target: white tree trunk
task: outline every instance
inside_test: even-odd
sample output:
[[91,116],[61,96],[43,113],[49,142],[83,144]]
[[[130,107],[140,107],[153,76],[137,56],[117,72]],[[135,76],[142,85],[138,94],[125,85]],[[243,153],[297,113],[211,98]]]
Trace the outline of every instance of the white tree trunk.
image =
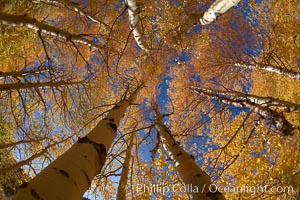
[[48,81],[50,82],[45,82],[27,83],[22,82],[18,83],[18,82],[16,83],[0,84],[0,91],[6,91],[19,90],[33,88],[47,88],[63,86],[74,85],[79,84],[84,82],[82,81],[75,82],[70,82],[62,81],[54,82]]
[[225,198],[220,192],[216,191],[212,184],[211,180],[208,174],[201,169],[196,163],[194,159],[186,151],[182,149],[172,136],[170,131],[162,122],[162,118],[157,108],[156,110],[157,119],[156,122],[156,126],[160,135],[162,143],[164,148],[168,153],[171,159],[174,163],[176,169],[180,175],[181,178],[186,187],[190,187],[192,189],[187,190],[188,194],[192,199],[197,200],[214,200],[216,199],[221,200],[225,200]]
[[235,63],[234,66],[238,67],[242,67],[250,69],[259,69],[274,73],[276,73],[280,75],[283,75],[295,80],[300,80],[300,72],[296,72],[292,70],[286,69],[279,67],[273,66],[273,65],[255,64],[245,64]]
[[195,13],[189,14],[184,23],[180,25],[177,32],[180,34],[179,39],[180,39],[182,34],[186,34],[192,27],[200,23],[202,25],[207,25],[211,23],[216,20],[217,16],[224,13],[232,7],[238,4],[240,0],[216,0],[202,16],[202,13]]
[[134,38],[137,43],[137,44],[141,49],[146,51],[147,52],[151,51],[150,50],[147,44],[143,41],[142,34],[142,29],[140,20],[139,15],[139,7],[137,2],[135,1],[137,0],[125,0],[125,4],[127,5],[128,10],[129,20],[130,26],[132,30]]
[[283,133],[285,136],[292,135],[295,128],[294,129],[293,125],[288,122],[284,116],[284,115],[267,107],[261,107],[261,106],[250,103],[248,101],[244,100],[229,100],[224,98],[220,98],[218,99],[224,103],[229,104],[230,104],[237,107],[247,107],[257,113],[265,119],[275,128],[279,131]]
[[117,193],[116,200],[125,200],[126,198],[126,189],[128,177],[129,170],[129,166],[131,158],[131,152],[133,144],[133,139],[135,134],[131,132],[129,144],[126,151],[125,160],[123,164],[123,166],[120,179]]
[[13,15],[2,13],[0,11],[0,22],[5,25],[14,26],[24,26],[34,30],[43,34],[58,37],[67,41],[71,41],[84,44],[92,48],[99,49],[103,49],[105,48],[101,46],[94,43],[87,39],[86,39],[79,35],[70,33],[64,30],[56,28],[56,27],[41,23],[41,22],[37,21],[37,19],[30,17],[26,15]]
[[14,198],[16,200],[34,200],[38,199],[51,200],[80,200],[85,192],[90,186],[94,176],[100,173],[102,167],[106,160],[106,155],[116,135],[117,128],[123,115],[124,115],[126,109],[135,98],[139,89],[139,87],[131,96],[128,100],[122,100],[111,109],[105,118],[98,123],[95,128],[90,131],[84,138],[79,138],[77,143],[75,144],[68,150],[54,161],[28,183],[24,184],[22,188],[17,193]]
[[45,72],[50,72],[48,71],[52,70],[45,67],[42,67],[44,68],[40,68],[35,70],[26,70],[14,71],[10,71],[6,72],[0,71],[0,77],[10,77],[8,76],[15,77],[23,77],[28,75],[32,75],[41,74]]
[[232,94],[234,95],[239,93],[237,92],[227,92],[215,90],[214,90],[192,87],[192,90],[198,92],[198,93],[206,95],[218,100],[226,104],[230,104],[237,107],[246,107],[253,110],[253,111],[257,113],[270,123],[270,124],[285,136],[292,135],[297,127],[295,127],[289,122],[288,122],[283,114],[271,109],[267,106],[262,105],[264,104],[259,104],[255,102],[255,97],[254,100],[250,98],[241,96],[232,96]]
[[241,1],[239,0],[216,0],[209,8],[199,20],[201,25],[206,25],[211,23],[216,20],[217,16],[218,16],[224,13],[230,9],[232,7],[236,5]]
[[300,104],[295,103],[286,101],[271,97],[263,97],[255,95],[242,93],[243,92],[233,91],[225,91],[209,89],[196,87],[192,86],[191,89],[200,93],[205,94],[212,96],[219,95],[226,96],[226,98],[234,100],[240,99],[238,100],[246,100],[254,104],[258,105],[262,107],[274,107],[283,111],[287,112],[291,112],[300,111]]

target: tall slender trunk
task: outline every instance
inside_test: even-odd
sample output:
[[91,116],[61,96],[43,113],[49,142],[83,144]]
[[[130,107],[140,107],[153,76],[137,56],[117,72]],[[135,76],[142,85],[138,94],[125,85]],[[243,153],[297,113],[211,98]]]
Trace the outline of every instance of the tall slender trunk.
[[135,99],[139,90],[140,86],[130,97],[129,99],[123,99],[110,110],[106,117],[97,124],[95,128],[90,131],[85,137],[81,138],[68,150],[54,161],[28,183],[23,185],[23,187],[19,190],[14,198],[16,200],[32,200],[41,199],[50,200],[54,199],[69,200],[80,200],[85,192],[90,186],[93,178],[100,173],[102,167],[106,160],[107,152],[114,140],[119,123],[124,114],[126,109]]
[[117,200],[125,200],[126,198],[126,187],[128,178],[129,166],[131,158],[131,152],[133,144],[133,139],[135,134],[131,132],[129,144],[126,151],[125,160],[123,164],[122,172],[121,173],[121,177],[119,183],[116,199]]
[[0,91],[4,91],[17,90],[33,88],[53,87],[65,86],[69,85],[73,85],[81,83],[83,83],[82,81],[74,82],[60,81],[56,82],[48,81],[50,82],[46,82],[30,83],[25,83],[21,82],[15,83],[4,84],[0,84]]
[[126,4],[128,10],[129,20],[130,26],[132,30],[134,38],[137,43],[137,44],[141,49],[146,51],[147,52],[150,50],[148,46],[144,41],[142,37],[142,29],[140,20],[139,13],[140,10],[137,2],[135,1],[137,0],[125,0],[125,4]]
[[170,157],[174,163],[176,170],[178,171],[183,182],[189,189],[187,190],[188,194],[192,199],[197,200],[214,200],[216,199],[221,200],[225,200],[225,197],[213,187],[212,182],[208,174],[204,171],[198,166],[193,158],[183,149],[179,145],[174,139],[169,129],[162,123],[162,119],[161,115],[156,107],[156,126],[158,130],[164,148],[168,153]]
[[211,23],[216,20],[217,17],[222,14],[226,12],[232,7],[236,5],[241,1],[239,0],[216,0],[209,8],[199,20],[201,25],[206,25]]
[[31,75],[42,74],[42,73],[50,71],[48,68],[44,67],[42,68],[41,68],[33,70],[26,70],[14,71],[10,71],[6,72],[0,71],[0,77],[10,77],[8,76],[17,77],[23,77],[27,75]]
[[232,7],[236,5],[241,1],[239,0],[216,0],[209,8],[208,10],[203,13],[205,14],[199,13],[195,13],[189,14],[187,18],[184,23],[180,26],[178,30],[180,34],[185,34],[194,26],[200,23],[202,25],[206,25],[210,24],[217,19],[218,16],[226,12]]
[[81,35],[77,34],[73,34],[66,31],[47,24],[42,23],[37,20],[37,19],[30,17],[25,14],[26,15],[14,15],[3,13],[0,12],[0,22],[3,24],[11,26],[25,26],[36,31],[46,35],[49,35],[61,38],[67,40],[65,41],[69,41],[81,43],[93,48],[98,49],[104,49],[104,47],[96,44],[89,40],[82,37]]
[[235,63],[234,66],[238,67],[242,67],[250,69],[259,69],[274,73],[276,73],[280,75],[283,75],[295,80],[300,80],[300,72],[297,72],[292,70],[279,67],[271,65],[259,64],[247,64]]
[[226,96],[226,98],[234,100],[240,99],[238,100],[247,100],[252,103],[256,104],[262,107],[274,107],[278,109],[282,110],[286,112],[291,112],[300,111],[300,104],[299,104],[292,102],[286,101],[271,97],[263,97],[251,94],[246,94],[241,92],[235,91],[224,91],[211,89],[196,87],[192,86],[191,89],[200,93],[205,94],[211,96],[217,95]]
[[[258,104],[255,100],[257,100],[252,95],[253,99],[249,97],[248,99],[249,95],[243,97],[238,95],[236,96],[233,95],[239,94],[239,92],[230,92],[222,91],[207,89],[192,87],[192,90],[198,92],[198,93],[206,95],[216,99],[219,101],[223,102],[223,103],[232,105],[236,107],[244,107],[248,108],[252,110],[264,118],[269,124],[280,132],[285,136],[291,135],[295,132],[293,131],[299,128],[293,126],[290,122],[286,120],[285,116],[281,113],[277,112],[276,110],[272,110],[269,106],[275,106],[271,104],[272,105],[266,106],[262,104]],[[285,101],[283,101],[279,103],[283,103]]]

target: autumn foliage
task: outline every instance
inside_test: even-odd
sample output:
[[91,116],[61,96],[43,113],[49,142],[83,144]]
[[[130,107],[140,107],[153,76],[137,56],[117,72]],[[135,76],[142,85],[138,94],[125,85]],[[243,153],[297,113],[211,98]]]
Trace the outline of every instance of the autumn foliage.
[[[48,166],[54,166],[60,175],[74,181],[81,184],[74,194],[79,199],[85,191],[84,197],[92,199],[197,199],[195,191],[187,191],[187,183],[196,183],[197,187],[214,186],[201,190],[207,200],[217,197],[229,199],[296,199],[300,197],[300,63],[300,2],[296,0],[259,1],[253,0],[181,1],[177,0],[143,1],[88,0],[84,1],[58,0],[0,0],[0,191],[3,198],[14,196],[18,190],[23,192],[28,187],[35,198],[43,198],[34,187],[44,187],[39,183],[46,183],[38,175]],[[75,147],[77,152],[90,152],[86,162],[99,168],[93,169],[88,167],[82,171],[89,176],[78,176],[68,172],[78,168],[69,165],[64,169],[57,169],[56,159]],[[50,190],[40,189],[45,193]]]

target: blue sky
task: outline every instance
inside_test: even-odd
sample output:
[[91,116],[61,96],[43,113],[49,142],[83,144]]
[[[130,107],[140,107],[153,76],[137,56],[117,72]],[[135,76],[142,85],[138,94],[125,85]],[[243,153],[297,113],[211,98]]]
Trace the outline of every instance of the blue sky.
[[[168,93],[169,86],[168,82],[172,81],[173,77],[170,76],[169,70],[175,63],[180,62],[184,63],[189,61],[191,56],[188,51],[183,51],[178,55],[174,56],[165,67],[166,72],[160,76],[161,83],[157,87],[158,92],[156,97],[160,110],[163,115],[171,111],[167,109],[167,104],[170,103],[170,97]],[[196,152],[196,157],[199,158],[210,148],[215,148],[216,146],[211,146],[207,145],[210,141],[211,138],[206,134],[202,137],[190,137],[186,147],[188,150],[193,144],[197,144],[198,152]],[[95,66],[85,66],[86,69],[91,70],[96,70],[96,66],[103,64],[103,60],[100,59],[95,56],[93,56],[90,61]],[[151,155],[149,151],[149,145],[143,144],[141,147],[142,156],[149,161],[151,159]],[[245,19],[249,19],[247,17],[252,12],[247,6],[249,1],[242,1],[243,7],[242,11]],[[228,106],[231,112],[233,117],[238,115],[241,111],[249,112],[245,109],[236,108],[232,106]],[[210,122],[209,116],[200,110],[199,112],[201,117],[200,123],[205,123],[209,124]],[[254,55],[260,54],[257,50],[258,46],[251,46],[246,49],[247,53]],[[242,91],[248,93],[251,87],[251,83],[249,80],[242,84]],[[201,85],[201,78],[197,73],[193,73],[188,79],[196,81],[197,83]],[[193,29],[194,33],[201,34],[202,28],[201,26],[198,26]],[[40,120],[43,113],[39,112],[34,112],[34,117]],[[117,9],[124,6],[123,1],[119,1],[115,5]],[[203,10],[209,6],[207,4],[205,5],[198,2],[198,6]],[[238,25],[234,21],[231,26],[238,32]],[[222,103],[212,99],[213,104],[220,106],[222,106]],[[62,126],[57,126],[55,131],[59,132],[62,130]],[[227,30],[218,29],[217,21],[213,26],[220,31],[225,31]],[[210,131],[208,126],[204,126],[204,130],[206,133]],[[50,49],[51,56],[56,57],[56,53]],[[258,22],[252,19],[251,23],[255,26]],[[155,130],[152,130],[151,136],[155,138]],[[87,4],[87,0],[82,0],[81,3],[85,5]],[[142,131],[139,134],[143,136],[148,133]],[[198,159],[198,164],[202,164],[203,159]],[[70,63],[75,68],[77,67],[71,60]],[[89,73],[85,74],[85,79],[91,75]],[[247,39],[251,40],[252,35],[249,34]],[[164,122],[167,123],[169,118],[164,118]],[[77,105],[73,105],[70,109],[75,109]],[[144,117],[150,118],[154,118],[154,115]],[[255,0],[256,3],[261,3],[261,0]],[[240,5],[233,9],[241,9]],[[141,108],[145,107],[145,100]],[[118,91],[116,90],[113,92],[118,93]],[[207,29],[211,28],[208,25]],[[118,180],[116,177],[114,180]],[[156,41],[155,38],[152,40]],[[28,76],[28,81],[30,78]],[[51,103],[50,101],[49,107]]]

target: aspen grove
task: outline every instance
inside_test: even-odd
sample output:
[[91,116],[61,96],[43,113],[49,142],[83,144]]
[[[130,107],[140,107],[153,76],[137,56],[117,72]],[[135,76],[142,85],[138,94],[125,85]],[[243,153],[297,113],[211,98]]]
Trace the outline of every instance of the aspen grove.
[[300,199],[300,194],[300,2],[296,0],[206,0],[202,1],[172,0],[147,1],[142,0],[0,0],[0,199],[38,200],[180,199],[207,200],[240,199]]

